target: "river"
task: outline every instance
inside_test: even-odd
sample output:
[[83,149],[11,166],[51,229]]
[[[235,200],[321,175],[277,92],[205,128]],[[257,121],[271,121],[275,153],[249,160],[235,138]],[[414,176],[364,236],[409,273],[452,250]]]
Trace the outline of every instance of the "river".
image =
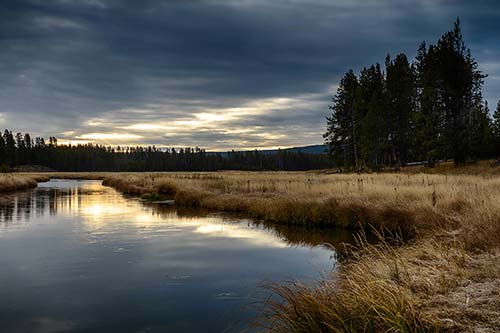
[[111,188],[102,186],[100,181],[53,180],[39,184],[38,189],[3,196],[0,201],[0,332],[237,332],[247,329],[262,305],[261,301],[269,296],[262,284],[296,279],[308,284],[335,269],[335,251],[324,243],[339,243],[344,236],[330,232],[274,227],[238,217],[188,210],[177,210],[164,204],[144,203],[137,199],[125,197]]

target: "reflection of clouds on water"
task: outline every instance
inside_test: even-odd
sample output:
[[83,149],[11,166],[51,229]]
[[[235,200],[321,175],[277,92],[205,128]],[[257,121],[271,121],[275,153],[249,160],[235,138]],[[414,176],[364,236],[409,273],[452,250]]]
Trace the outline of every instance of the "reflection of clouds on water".
[[214,223],[204,223],[198,226],[194,231],[210,237],[218,237],[235,238],[262,246],[284,248],[288,245],[276,236],[257,227],[250,228],[245,224],[238,224],[218,223],[212,222]]

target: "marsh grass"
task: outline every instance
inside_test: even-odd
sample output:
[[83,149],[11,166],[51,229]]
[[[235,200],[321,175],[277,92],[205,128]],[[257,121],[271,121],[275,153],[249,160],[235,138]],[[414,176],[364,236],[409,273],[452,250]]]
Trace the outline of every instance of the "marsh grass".
[[361,250],[353,252],[348,262],[343,263],[339,272],[334,276],[323,280],[313,287],[295,282],[285,284],[274,284],[267,287],[274,293],[274,298],[268,301],[261,318],[265,318],[259,322],[265,330],[275,332],[436,332],[445,329],[433,314],[421,311],[417,294],[411,291],[412,278],[406,261],[398,255],[390,245],[383,243],[366,246]]
[[21,175],[6,173],[2,173],[0,176],[0,193],[2,193],[25,190],[36,187],[38,182],[44,181],[48,181],[49,179],[48,177],[35,175]]

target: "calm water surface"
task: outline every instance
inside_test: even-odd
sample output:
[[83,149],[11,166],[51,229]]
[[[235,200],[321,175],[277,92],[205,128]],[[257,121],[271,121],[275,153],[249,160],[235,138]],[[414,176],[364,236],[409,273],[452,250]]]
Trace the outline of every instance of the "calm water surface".
[[266,292],[258,286],[265,281],[280,281],[292,279],[311,281],[335,268],[334,251],[321,243],[338,241],[339,235],[285,228],[273,229],[242,219],[184,211],[177,211],[159,204],[145,204],[135,199],[125,198],[111,188],[103,187],[99,181],[55,180],[40,184],[36,190],[3,197],[0,201],[0,332],[238,332],[244,330],[257,312],[255,302],[263,298]]

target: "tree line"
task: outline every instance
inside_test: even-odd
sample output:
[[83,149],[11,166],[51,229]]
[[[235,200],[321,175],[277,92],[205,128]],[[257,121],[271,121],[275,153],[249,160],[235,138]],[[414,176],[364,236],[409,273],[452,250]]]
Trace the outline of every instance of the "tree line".
[[464,42],[458,18],[452,30],[446,33],[433,45],[420,44],[414,61],[410,62],[405,54],[399,54],[393,59],[388,55],[385,60],[385,72],[378,63],[363,69],[358,76],[351,69],[343,76],[330,106],[331,114],[327,119],[327,130],[324,137],[330,153],[338,164],[350,168],[361,169],[365,167],[376,168],[386,165],[401,166],[410,162],[423,161],[432,166],[438,160],[453,159],[456,164],[500,155],[500,101],[492,117],[487,103],[482,97],[482,88],[486,75],[479,70],[477,63]]
[[114,148],[95,144],[59,145],[56,137],[50,137],[48,141],[40,137],[33,138],[28,134],[18,133],[14,135],[12,131],[6,130],[0,137],[0,165],[3,171],[9,170],[21,165],[39,165],[59,171],[77,172],[82,171],[90,172],[95,171],[205,171],[230,170],[286,170],[291,171],[298,170],[320,169],[332,167],[332,162],[327,154],[313,154],[283,150],[279,150],[275,153],[256,151],[233,151],[222,153],[211,153],[199,148],[159,149],[154,146],[146,147],[120,147]]

